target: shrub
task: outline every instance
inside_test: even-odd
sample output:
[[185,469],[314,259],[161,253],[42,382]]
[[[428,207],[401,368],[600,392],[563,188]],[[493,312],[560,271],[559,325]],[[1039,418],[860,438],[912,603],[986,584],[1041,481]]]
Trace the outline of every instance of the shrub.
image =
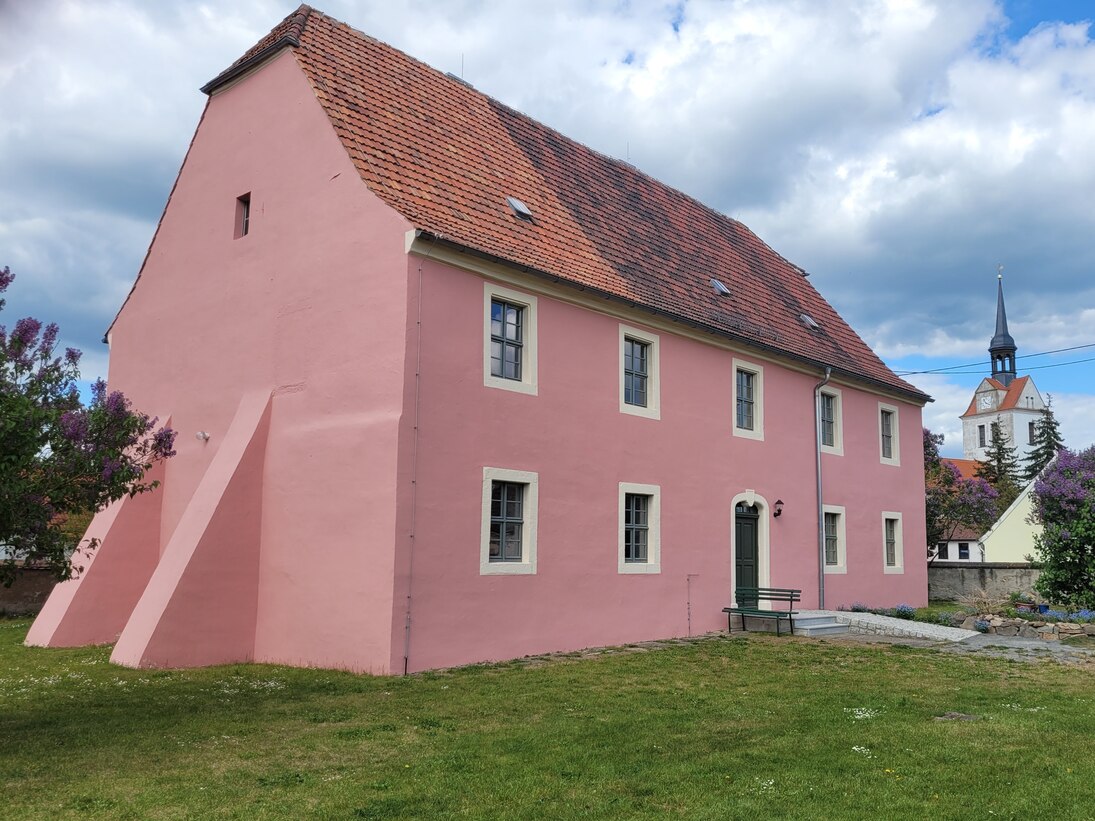
[[916,615],[916,608],[904,603],[896,606],[893,610],[892,615],[895,617],[908,620],[913,620]]
[[983,633],[987,633],[989,628],[989,622],[980,619],[974,622],[974,626],[977,631]]

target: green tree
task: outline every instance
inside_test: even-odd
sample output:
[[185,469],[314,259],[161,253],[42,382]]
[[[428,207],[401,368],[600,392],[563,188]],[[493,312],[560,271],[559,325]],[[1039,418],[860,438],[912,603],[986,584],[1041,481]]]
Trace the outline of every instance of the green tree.
[[991,424],[991,440],[984,460],[978,460],[975,476],[985,480],[997,493],[997,518],[1006,510],[1017,497],[1021,489],[1019,485],[1019,468],[1015,448],[1009,445],[1001,424],[998,420]]
[[1024,460],[1023,473],[1023,481],[1029,482],[1036,478],[1041,471],[1055,458],[1060,450],[1064,448],[1064,442],[1059,429],[1059,424],[1052,410],[1052,396],[1048,393],[1046,405],[1042,410],[1040,417],[1035,424],[1033,447]]
[[1042,532],[1034,536],[1042,571],[1034,587],[1052,603],[1078,609],[1095,609],[1095,446],[1078,453],[1062,448],[1056,459],[1034,483],[1032,521],[1042,526]]
[[985,480],[977,478],[963,479],[953,463],[940,459],[939,448],[944,442],[944,436],[923,428],[923,441],[925,472],[926,525],[929,554],[935,544],[948,541],[960,530],[973,530],[984,533],[997,518],[996,510],[997,494]]
[[[123,393],[109,392],[101,380],[93,385],[91,402],[84,407],[77,387],[79,350],[68,348],[62,356],[55,356],[58,327],[29,317],[18,320],[10,332],[0,325],[0,583],[11,584],[19,564],[32,563],[50,568],[58,578],[67,578],[73,571],[72,558],[81,538],[72,532],[82,518],[118,499],[153,489],[157,483],[145,481],[145,475],[155,462],[173,455],[174,432],[168,428],[155,429],[156,420],[133,410]],[[15,277],[7,267],[0,269],[0,293],[5,292]],[[78,547],[84,552],[92,550],[98,545],[90,541]]]

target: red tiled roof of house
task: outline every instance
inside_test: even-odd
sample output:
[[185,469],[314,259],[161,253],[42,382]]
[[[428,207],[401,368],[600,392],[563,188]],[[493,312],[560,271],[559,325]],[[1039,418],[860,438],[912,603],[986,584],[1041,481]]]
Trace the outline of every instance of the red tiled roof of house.
[[[984,411],[981,413],[991,414],[1017,407],[1022,393],[1030,378],[1029,376],[1022,376],[1015,379],[1006,387],[999,381],[990,377],[984,380],[997,390],[1006,391],[1005,395],[999,406],[988,411]],[[976,401],[976,393],[966,411],[960,418],[977,414]]]
[[[301,6],[229,69],[204,87],[208,94],[262,60],[281,43],[289,45],[366,185],[420,230],[461,247],[658,312],[733,339],[897,391],[916,402],[930,397],[895,375],[808,282],[802,272],[761,241],[746,226],[649,177],[628,164],[593,151],[455,79],[307,6]],[[512,196],[528,205],[535,221],[518,220],[505,200]],[[729,288],[730,296],[717,296],[709,279],[716,278]],[[820,329],[810,330],[799,317],[811,316]]]

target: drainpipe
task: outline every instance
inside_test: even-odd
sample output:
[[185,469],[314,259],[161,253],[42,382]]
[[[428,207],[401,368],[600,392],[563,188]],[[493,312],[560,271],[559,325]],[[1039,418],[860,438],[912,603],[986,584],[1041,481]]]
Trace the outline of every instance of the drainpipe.
[[820,390],[831,380],[831,367],[826,366],[823,379],[815,385],[813,393],[815,422],[817,511],[818,519],[818,556],[819,560],[818,573],[819,609],[824,609],[825,595],[825,581],[824,577],[825,563],[825,540],[823,498],[822,467],[822,444]]

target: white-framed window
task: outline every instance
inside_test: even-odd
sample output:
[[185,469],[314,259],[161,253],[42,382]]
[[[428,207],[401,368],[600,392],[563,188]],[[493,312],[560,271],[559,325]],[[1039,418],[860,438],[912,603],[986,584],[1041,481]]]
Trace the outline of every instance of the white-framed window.
[[660,356],[658,335],[621,324],[619,330],[620,412],[660,420]]
[[819,393],[819,403],[821,423],[821,448],[823,452],[843,456],[842,414],[842,395],[840,389],[828,386]]
[[959,542],[958,547],[958,560],[969,560],[970,556],[970,544],[967,542]]
[[620,482],[619,487],[619,499],[618,572],[637,574],[660,573],[660,486]]
[[843,506],[823,505],[823,511],[825,548],[824,546],[825,573],[832,574],[843,574],[847,573],[845,509]]
[[898,407],[880,402],[878,406],[878,414],[880,457],[880,463],[900,467],[899,412]]
[[737,436],[764,441],[764,412],[763,367],[755,364],[734,358],[733,363],[734,376],[732,390],[733,424],[733,434]]
[[1034,444],[1036,440],[1036,422],[1030,421],[1028,424],[1028,444]]
[[484,285],[484,385],[531,395],[537,395],[537,297],[519,292],[488,281]]
[[936,546],[936,558],[942,560],[947,560],[949,557],[949,542],[939,542]]
[[898,512],[882,512],[882,531],[883,565],[884,573],[891,574],[900,574],[904,572],[903,557],[902,526],[902,514]]
[[538,473],[490,467],[483,467],[480,575],[534,574],[536,570],[536,550],[538,507]]
[[978,445],[982,448],[986,447],[986,429],[984,424],[977,426],[978,436]]

